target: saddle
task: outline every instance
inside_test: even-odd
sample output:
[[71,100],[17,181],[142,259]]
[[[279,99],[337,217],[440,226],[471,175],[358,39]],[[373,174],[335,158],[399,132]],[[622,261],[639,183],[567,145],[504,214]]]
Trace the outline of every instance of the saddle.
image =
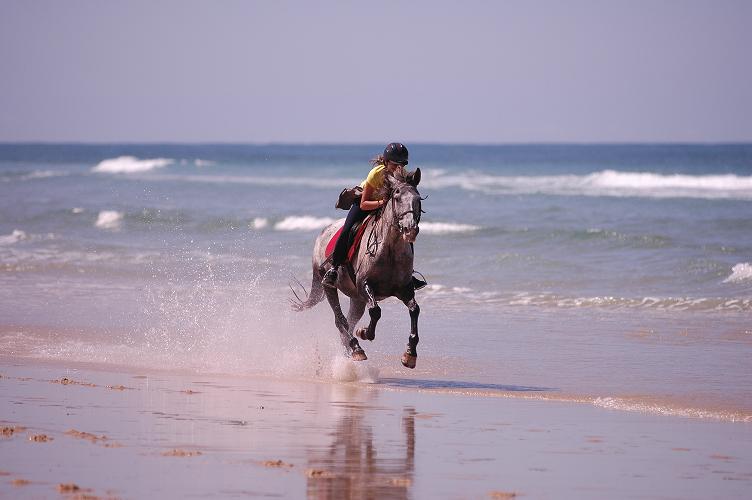
[[[358,249],[359,245],[368,223],[373,216],[373,214],[369,214],[364,220],[354,225],[348,236],[348,250],[345,262],[350,262]],[[330,258],[334,250],[337,241],[342,231],[343,227],[340,227],[330,240],[327,245],[325,253],[326,258]]]

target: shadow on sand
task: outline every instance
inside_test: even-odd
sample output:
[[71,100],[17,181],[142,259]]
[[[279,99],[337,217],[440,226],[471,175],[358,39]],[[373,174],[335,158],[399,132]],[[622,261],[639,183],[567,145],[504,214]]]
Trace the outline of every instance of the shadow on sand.
[[505,392],[544,392],[559,391],[555,388],[494,384],[463,381],[439,380],[415,379],[389,378],[381,378],[378,383],[385,386],[392,387],[421,389],[470,390],[481,390]]

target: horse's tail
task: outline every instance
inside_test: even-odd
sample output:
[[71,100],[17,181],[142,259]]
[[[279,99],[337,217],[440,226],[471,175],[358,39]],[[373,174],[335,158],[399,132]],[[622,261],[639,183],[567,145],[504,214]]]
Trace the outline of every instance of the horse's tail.
[[300,298],[300,296],[296,293],[294,288],[290,286],[294,298],[290,298],[290,302],[293,310],[298,312],[311,308],[323,300],[324,294],[323,286],[321,283],[321,278],[314,267],[312,275],[312,280],[310,293],[308,293],[303,285],[296,280],[297,284],[303,291],[305,295],[305,300]]

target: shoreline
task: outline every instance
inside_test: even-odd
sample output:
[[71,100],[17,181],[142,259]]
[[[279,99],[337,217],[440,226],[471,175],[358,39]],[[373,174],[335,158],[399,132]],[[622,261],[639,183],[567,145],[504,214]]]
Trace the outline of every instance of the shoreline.
[[542,387],[532,387],[449,380],[410,378],[410,371],[404,379],[399,371],[381,375],[380,370],[367,363],[346,366],[350,363],[335,364],[329,377],[290,376],[282,378],[275,374],[222,372],[210,370],[205,371],[188,368],[166,368],[142,367],[124,364],[80,361],[67,361],[29,357],[16,357],[0,353],[0,366],[19,360],[27,360],[40,365],[54,367],[64,364],[75,369],[109,373],[115,372],[136,374],[149,373],[154,375],[191,377],[196,376],[225,377],[233,379],[308,384],[354,384],[364,390],[387,391],[470,397],[510,399],[584,405],[615,411],[674,418],[707,420],[725,423],[743,424],[752,423],[752,409],[748,410],[718,405],[692,406],[682,399],[639,394],[611,395],[580,394]]

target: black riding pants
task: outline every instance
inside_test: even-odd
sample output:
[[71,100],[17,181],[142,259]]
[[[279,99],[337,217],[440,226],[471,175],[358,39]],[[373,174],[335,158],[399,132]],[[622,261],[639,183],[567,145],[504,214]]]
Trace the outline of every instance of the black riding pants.
[[360,198],[357,198],[348,213],[342,230],[335,245],[332,255],[332,262],[333,266],[340,266],[345,260],[347,255],[348,247],[349,234],[353,226],[357,223],[365,219],[368,214],[372,212],[363,210],[360,207]]

